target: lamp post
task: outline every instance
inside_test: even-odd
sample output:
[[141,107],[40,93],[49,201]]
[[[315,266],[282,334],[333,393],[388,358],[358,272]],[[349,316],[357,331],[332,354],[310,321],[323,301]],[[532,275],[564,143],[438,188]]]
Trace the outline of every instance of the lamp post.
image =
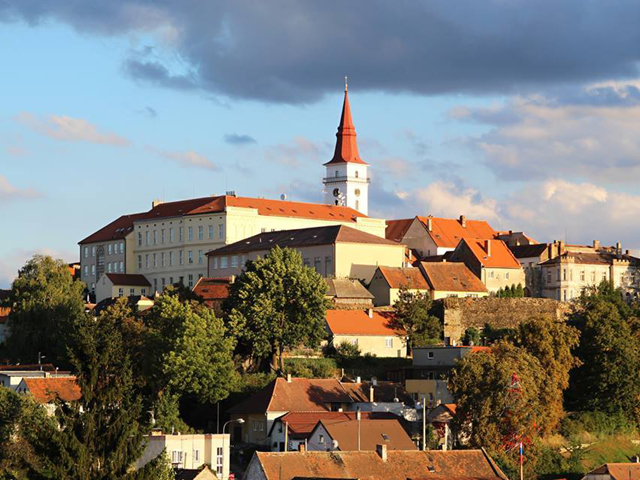
[[[242,418],[237,418],[239,419],[231,420],[227,421],[223,426],[222,432],[223,436],[223,454],[224,456],[225,448],[225,440],[224,433],[225,435],[225,430],[228,424],[236,422],[240,424],[246,423],[244,422],[246,421]],[[226,475],[225,476],[224,469],[224,457],[223,460],[223,478],[228,478],[228,471]],[[229,453],[229,466],[230,464],[230,451]]]

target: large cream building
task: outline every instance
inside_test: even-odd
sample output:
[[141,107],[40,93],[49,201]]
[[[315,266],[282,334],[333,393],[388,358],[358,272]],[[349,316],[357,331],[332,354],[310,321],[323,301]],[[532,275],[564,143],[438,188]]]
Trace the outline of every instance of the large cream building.
[[[368,165],[359,157],[347,93],[345,92],[343,111],[338,133],[334,157],[326,165],[326,177],[323,181],[327,190],[326,204],[317,204],[257,198],[240,197],[231,192],[225,195],[170,202],[153,201],[150,211],[122,216],[79,242],[81,262],[81,278],[93,293],[102,274],[142,274],[150,281],[152,293],[172,284],[180,282],[192,288],[199,278],[207,274],[206,253],[224,246],[261,233],[333,225],[345,225],[384,239],[386,226],[385,220],[368,218]],[[351,272],[358,277],[361,272]]]

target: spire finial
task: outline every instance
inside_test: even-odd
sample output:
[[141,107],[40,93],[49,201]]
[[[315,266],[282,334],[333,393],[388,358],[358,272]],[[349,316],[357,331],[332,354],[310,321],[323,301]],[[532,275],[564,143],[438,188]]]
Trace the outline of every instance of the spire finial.
[[348,76],[345,76],[345,93],[347,92],[348,86]]

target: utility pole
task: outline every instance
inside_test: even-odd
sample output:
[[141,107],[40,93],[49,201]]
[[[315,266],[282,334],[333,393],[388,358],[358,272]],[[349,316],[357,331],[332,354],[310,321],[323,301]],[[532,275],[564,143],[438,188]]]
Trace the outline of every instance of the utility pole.
[[284,451],[287,452],[288,450],[288,422],[285,422],[285,436],[284,447]]
[[361,411],[358,407],[357,414],[358,429],[357,434],[357,450],[360,451],[361,449]]
[[423,419],[422,438],[422,450],[426,452],[426,397],[423,397],[423,403],[422,401],[423,411]]

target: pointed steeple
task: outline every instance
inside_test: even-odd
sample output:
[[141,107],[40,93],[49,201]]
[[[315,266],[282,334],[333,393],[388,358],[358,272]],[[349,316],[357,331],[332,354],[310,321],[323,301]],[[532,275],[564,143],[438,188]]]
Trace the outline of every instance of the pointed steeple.
[[332,159],[323,165],[346,163],[355,163],[368,165],[360,158],[357,145],[355,128],[353,124],[347,89],[347,77],[345,77],[345,91],[341,119],[336,135],[337,139],[334,155]]

